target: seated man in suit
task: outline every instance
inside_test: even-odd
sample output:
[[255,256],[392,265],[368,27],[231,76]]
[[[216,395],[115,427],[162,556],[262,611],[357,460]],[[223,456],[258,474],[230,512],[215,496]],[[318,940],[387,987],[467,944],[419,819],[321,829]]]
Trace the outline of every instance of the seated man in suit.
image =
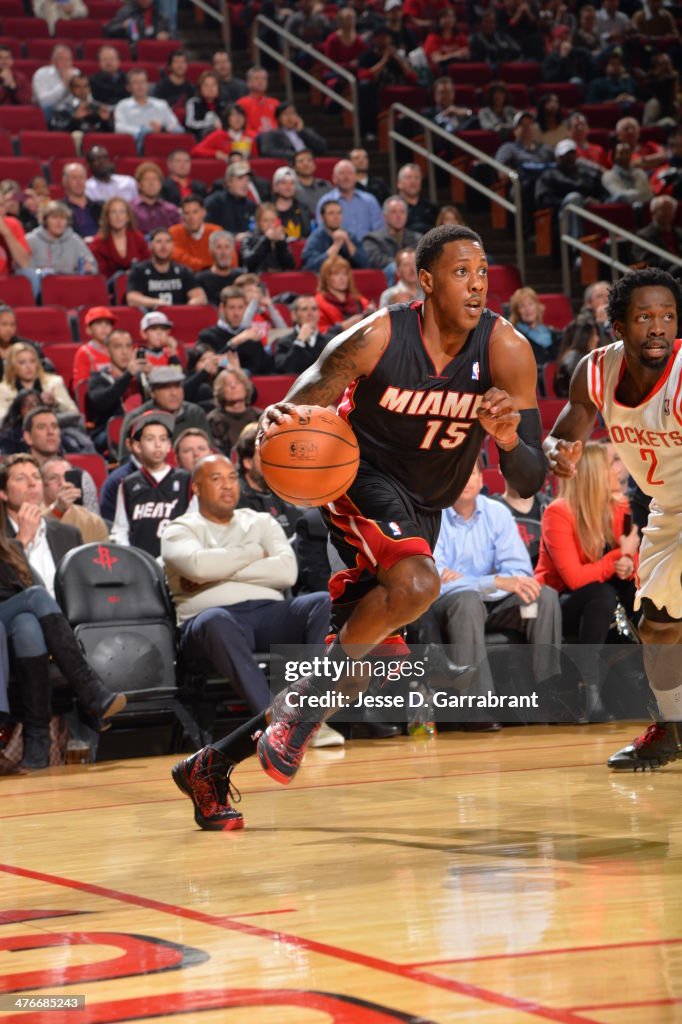
[[54,597],[54,579],[57,566],[66,553],[83,543],[80,530],[44,513],[43,507],[44,493],[41,472],[36,458],[27,454],[11,456],[0,470],[0,507],[6,523],[8,535],[18,541],[22,546],[30,565],[41,577],[48,592]]
[[317,156],[325,154],[327,147],[326,141],[314,129],[306,128],[293,103],[283,102],[277,106],[275,113],[278,129],[263,132],[257,137],[258,151],[262,157],[277,158],[288,161],[299,151],[307,149]]

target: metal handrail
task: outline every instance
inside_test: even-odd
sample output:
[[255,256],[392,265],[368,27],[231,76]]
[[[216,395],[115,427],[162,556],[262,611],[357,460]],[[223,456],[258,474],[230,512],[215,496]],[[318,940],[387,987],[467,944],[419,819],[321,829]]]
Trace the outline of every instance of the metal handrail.
[[214,19],[220,23],[222,39],[226,50],[231,53],[231,28],[230,19],[227,12],[229,0],[218,0],[218,9],[211,6],[203,0],[190,0],[193,4]]
[[[426,158],[429,194],[432,201],[436,201],[437,196],[435,168],[439,167],[496,203],[514,215],[516,259],[521,279],[525,281],[525,257],[523,227],[521,182],[518,173],[462,139],[397,101],[389,108],[388,134],[389,146],[390,176],[392,181],[396,180],[397,165],[395,143],[399,142],[416,153]],[[433,153],[432,138],[434,134],[445,140],[458,149],[480,162],[487,164],[510,181],[514,198],[512,202],[495,192],[460,169],[447,162]],[[399,132],[394,127],[396,114],[412,119],[422,127],[426,140],[426,148]]]
[[[639,247],[670,263],[682,268],[682,258],[595,214],[588,209],[574,204],[569,204],[560,212],[560,234],[562,285],[565,294],[571,295],[571,274],[569,249],[572,248],[589,255],[610,267],[612,281],[617,279],[617,272],[626,273],[632,269],[618,260],[618,242],[622,240],[635,244]],[[610,254],[606,254],[574,238],[567,233],[568,219],[571,214],[577,215],[583,219],[606,231],[609,242]]]
[[[354,75],[302,40],[292,34],[264,15],[258,15],[255,20],[256,27],[260,25],[277,34],[282,41],[283,51],[278,51],[262,40],[255,31],[252,44],[285,68],[285,86],[287,102],[292,103],[294,98],[291,74],[295,74],[309,85],[321,92],[352,115],[352,126],[354,146],[360,148],[361,140],[358,113],[357,81]],[[325,65],[338,77],[343,79],[349,87],[350,99],[330,87],[299,67],[291,59],[291,47],[298,51],[304,51],[316,61]]]

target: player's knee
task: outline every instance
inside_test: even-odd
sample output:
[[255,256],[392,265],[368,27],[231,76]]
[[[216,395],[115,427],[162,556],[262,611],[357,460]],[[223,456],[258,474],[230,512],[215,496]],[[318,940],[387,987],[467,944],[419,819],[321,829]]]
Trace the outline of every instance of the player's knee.
[[401,570],[393,575],[388,586],[389,602],[394,613],[403,624],[413,621],[426,611],[440,594],[440,580],[434,564],[431,559],[408,559],[403,563],[399,563]]
[[657,621],[650,618],[644,613],[641,618],[638,627],[640,638],[644,644],[682,644],[682,620],[671,619],[667,621]]

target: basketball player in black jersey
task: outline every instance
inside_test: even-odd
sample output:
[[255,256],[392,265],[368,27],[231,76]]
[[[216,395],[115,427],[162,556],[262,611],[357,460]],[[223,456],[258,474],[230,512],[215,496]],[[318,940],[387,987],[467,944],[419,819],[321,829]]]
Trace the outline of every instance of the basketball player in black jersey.
[[[486,433],[494,438],[500,451],[500,466],[508,482],[524,497],[540,490],[546,473],[536,395],[537,368],[529,343],[506,321],[486,309],[488,265],[480,236],[466,228],[449,225],[430,230],[418,244],[417,261],[424,302],[397,305],[378,311],[331,342],[314,365],[297,379],[284,402],[267,408],[261,418],[261,437],[297,405],[333,406],[343,394],[339,410],[356,432],[362,458],[356,480],[345,495],[323,510],[335,548],[347,568],[331,578],[332,624],[337,636],[327,654],[337,659],[362,658],[424,612],[440,594],[440,580],[431,554],[438,535],[441,510],[454,502],[469,478]],[[288,783],[295,774],[313,734],[327,714],[290,708],[281,693],[267,712],[174,768],[182,777],[181,789],[192,796],[198,822],[205,828],[229,828],[237,812],[229,805],[229,775],[235,764],[257,751],[264,770],[279,782]],[[291,685],[302,695],[318,695],[329,691],[323,680],[309,678]],[[346,692],[358,693],[356,679]]]

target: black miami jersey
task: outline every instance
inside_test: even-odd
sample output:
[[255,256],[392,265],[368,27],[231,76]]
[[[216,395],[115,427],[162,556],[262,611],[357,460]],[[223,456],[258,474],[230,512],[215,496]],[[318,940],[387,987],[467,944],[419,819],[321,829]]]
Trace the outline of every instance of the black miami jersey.
[[343,396],[338,412],[351,426],[358,440],[362,460],[395,480],[417,508],[433,511],[451,506],[466,484],[476,463],[485,433],[477,417],[481,397],[492,385],[489,363],[489,339],[498,319],[497,315],[486,309],[460,351],[440,373],[436,371],[422,339],[421,302],[388,306],[391,323],[391,337],[386,349],[371,374],[353,382]]
[[129,543],[133,546],[142,548],[154,557],[159,557],[161,537],[168,523],[186,512],[191,499],[191,475],[181,468],[172,468],[159,482],[143,468],[124,479],[120,485],[129,527]]

